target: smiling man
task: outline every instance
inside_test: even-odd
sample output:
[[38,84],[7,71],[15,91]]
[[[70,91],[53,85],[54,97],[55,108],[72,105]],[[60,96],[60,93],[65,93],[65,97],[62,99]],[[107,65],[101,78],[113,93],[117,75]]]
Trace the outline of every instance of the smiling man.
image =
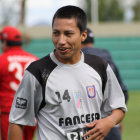
[[70,20],[66,19],[56,18],[53,24],[53,31],[52,40],[54,44],[55,48],[56,49],[54,53],[55,53],[56,58],[61,62],[62,62],[66,64],[74,64],[78,62],[81,58],[81,54],[79,46],[81,45],[80,43],[83,38],[83,41],[86,37],[86,32],[84,32],[80,34],[80,30],[78,29],[74,18],[68,19]]
[[[81,53],[81,42],[85,40],[87,36],[86,26],[87,24],[86,14],[81,8],[74,6],[65,6],[59,9],[58,9],[53,18],[52,27],[53,32],[52,35],[52,40],[55,47],[53,52],[41,59],[33,63],[27,68],[19,88],[16,94],[10,114],[9,136],[9,140],[21,140],[22,132],[22,125],[35,125],[34,117],[37,117],[37,139],[40,140],[82,140],[86,139],[91,140],[100,140],[104,138],[113,127],[123,119],[126,109],[123,93],[109,65],[100,58],[96,56]],[[28,102],[24,108],[18,108],[17,106],[19,98]]]

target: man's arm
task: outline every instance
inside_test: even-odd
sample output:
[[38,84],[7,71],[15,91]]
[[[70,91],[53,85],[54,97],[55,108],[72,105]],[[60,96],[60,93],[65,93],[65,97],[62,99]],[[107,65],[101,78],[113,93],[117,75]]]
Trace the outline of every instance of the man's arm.
[[127,103],[129,98],[128,90],[126,85],[124,83],[118,68],[116,64],[112,61],[109,61],[109,63],[111,67],[114,72],[114,74],[115,74],[118,81],[124,94],[125,99],[125,103]]
[[120,123],[123,118],[124,118],[125,114],[121,109],[117,109],[113,110],[111,114],[107,117],[103,119],[97,120],[90,124],[86,125],[86,127],[90,128],[94,128],[92,129],[85,134],[84,137],[91,136],[86,140],[91,140],[102,139],[108,134],[112,127],[113,128],[116,124]]
[[17,124],[9,123],[8,134],[8,140],[22,140],[23,136],[23,126]]

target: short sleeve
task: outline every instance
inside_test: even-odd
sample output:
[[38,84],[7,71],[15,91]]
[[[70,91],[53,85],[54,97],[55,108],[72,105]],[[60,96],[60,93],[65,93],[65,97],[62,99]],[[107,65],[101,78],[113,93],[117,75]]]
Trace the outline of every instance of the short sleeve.
[[111,113],[112,110],[120,108],[121,109],[125,112],[127,111],[127,108],[126,107],[124,95],[121,88],[115,75],[110,66],[109,64],[107,67],[107,80],[106,84],[105,89],[103,100],[103,103],[101,108],[102,116],[103,118],[107,116]]
[[35,118],[39,109],[40,104],[41,104],[42,99],[41,92],[42,94],[42,89],[40,84],[36,78],[29,72],[26,70],[24,74],[23,78],[15,95],[14,99],[10,113],[9,121],[12,123],[24,125],[34,126],[35,124]]

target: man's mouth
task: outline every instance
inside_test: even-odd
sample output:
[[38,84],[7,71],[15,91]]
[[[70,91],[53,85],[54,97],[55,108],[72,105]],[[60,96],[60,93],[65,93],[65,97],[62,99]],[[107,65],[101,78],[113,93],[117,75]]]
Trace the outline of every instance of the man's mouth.
[[66,53],[71,49],[63,47],[59,47],[58,50],[62,53]]

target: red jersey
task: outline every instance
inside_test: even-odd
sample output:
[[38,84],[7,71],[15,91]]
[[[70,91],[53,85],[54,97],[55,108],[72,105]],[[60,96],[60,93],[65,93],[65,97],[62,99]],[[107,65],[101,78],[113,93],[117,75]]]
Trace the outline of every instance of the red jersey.
[[9,47],[9,49],[7,51],[0,55],[0,106],[1,112],[10,112],[11,107],[15,93],[18,87],[23,75],[24,71],[29,64],[33,61],[37,60],[38,58],[35,56],[25,51],[20,47]]

